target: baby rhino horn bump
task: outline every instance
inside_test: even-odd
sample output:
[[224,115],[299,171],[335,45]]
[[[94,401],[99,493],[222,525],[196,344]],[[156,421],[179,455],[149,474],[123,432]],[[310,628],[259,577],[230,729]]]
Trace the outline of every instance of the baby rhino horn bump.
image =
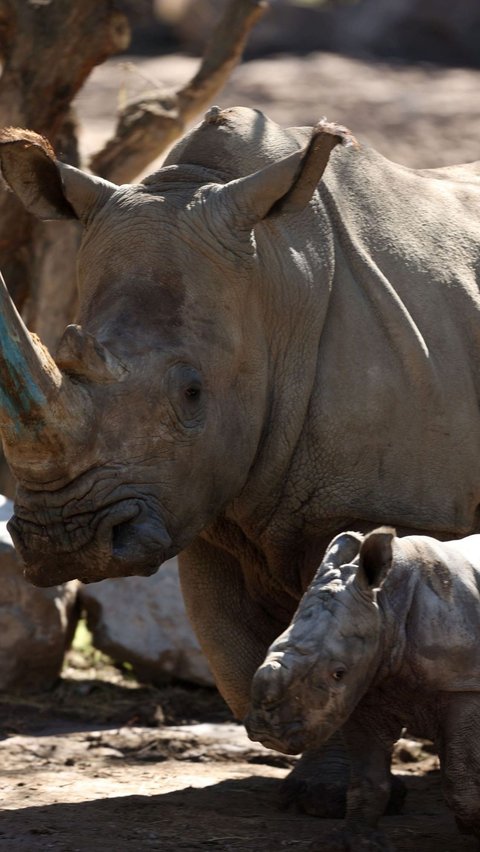
[[252,700],[255,705],[269,706],[277,704],[283,697],[288,681],[288,675],[280,663],[274,660],[270,660],[263,663],[256,672],[252,682]]
[[128,373],[127,367],[90,333],[86,332],[78,325],[73,324],[67,326],[57,349],[56,362],[60,369],[67,373],[97,383],[104,384],[122,380]]

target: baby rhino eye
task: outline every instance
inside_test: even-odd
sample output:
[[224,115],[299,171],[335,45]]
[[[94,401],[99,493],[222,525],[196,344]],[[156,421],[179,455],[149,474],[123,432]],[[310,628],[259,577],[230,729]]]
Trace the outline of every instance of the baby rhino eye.
[[191,401],[196,400],[200,397],[201,390],[199,384],[191,384],[184,390],[184,394],[187,399]]
[[346,673],[346,671],[345,667],[343,667],[339,666],[332,671],[332,678],[337,682],[341,681]]

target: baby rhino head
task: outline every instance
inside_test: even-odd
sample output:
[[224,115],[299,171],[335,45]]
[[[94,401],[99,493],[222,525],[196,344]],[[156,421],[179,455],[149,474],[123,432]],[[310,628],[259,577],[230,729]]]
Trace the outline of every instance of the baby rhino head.
[[355,533],[342,533],[332,541],[310,586],[301,601],[290,626],[271,646],[265,660],[254,676],[251,695],[251,709],[246,721],[247,731],[251,739],[286,753],[295,754],[314,744],[322,744],[344,723],[368,688],[378,668],[381,657],[382,620],[376,599],[378,590],[392,563],[392,544],[395,533],[391,528],[381,528],[364,537]]

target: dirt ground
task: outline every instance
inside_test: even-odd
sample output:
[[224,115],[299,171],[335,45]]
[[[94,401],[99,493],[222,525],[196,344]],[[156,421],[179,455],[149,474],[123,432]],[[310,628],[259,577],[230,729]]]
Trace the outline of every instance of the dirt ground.
[[[360,141],[372,145],[390,159],[412,167],[427,168],[475,160],[480,158],[480,100],[478,96],[480,71],[370,62],[351,59],[333,54],[314,53],[305,57],[282,56],[245,63],[235,70],[228,85],[215,100],[221,106],[243,105],[261,109],[281,125],[310,125],[323,116],[348,126]],[[101,146],[112,133],[117,109],[133,98],[183,85],[197,69],[199,62],[195,58],[173,55],[157,58],[140,58],[127,62],[115,59],[95,69],[76,102],[81,128],[81,148],[86,158]]]
[[[120,852],[196,850],[227,852],[306,852],[315,841],[314,850],[329,850],[321,841],[336,823],[278,808],[279,785],[296,759],[277,754],[250,742],[215,691],[185,686],[141,687],[130,677],[103,662],[85,670],[76,653],[70,654],[61,682],[49,693],[24,697],[3,695],[0,699],[0,771],[3,777],[3,807],[0,817],[0,848],[5,852],[44,852]],[[395,771],[403,777],[409,790],[404,815],[383,819],[383,828],[400,851],[417,852],[474,852],[475,844],[458,835],[453,820],[442,802],[437,759],[428,745],[404,739],[397,746]]]
[[[3,809],[0,815],[0,847],[3,852],[54,850],[58,852],[119,852],[197,850],[225,852],[305,852],[315,840],[316,850],[328,848],[321,841],[334,824],[277,808],[278,789],[293,761],[250,743],[214,691],[171,686],[161,690],[141,686],[110,667],[84,669],[70,660],[61,682],[50,694],[25,697],[0,696],[0,767],[4,778]],[[480,158],[480,72],[371,64],[330,55],[311,55],[302,59],[287,57],[251,62],[238,69],[226,91],[217,100],[222,105],[242,104],[260,107],[282,124],[310,124],[322,116],[347,124],[360,139],[365,139],[394,160],[421,168]],[[411,852],[469,852],[477,847],[473,841],[460,837],[441,797],[437,758],[426,749],[412,743],[400,743],[395,770],[405,779],[409,792],[404,815],[385,818],[382,826],[400,851]],[[155,88],[183,82],[197,66],[194,59],[171,56],[129,63],[113,61],[97,69],[78,100],[84,155],[94,152],[111,133],[116,108],[130,98]]]

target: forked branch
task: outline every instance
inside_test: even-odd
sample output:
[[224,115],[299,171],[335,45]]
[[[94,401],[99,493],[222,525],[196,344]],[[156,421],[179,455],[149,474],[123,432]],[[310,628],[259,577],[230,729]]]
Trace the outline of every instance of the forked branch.
[[211,104],[212,100],[227,81],[232,70],[241,58],[248,36],[252,28],[268,8],[268,0],[229,0],[226,10],[213,32],[197,73],[182,89],[161,95],[140,99],[126,107],[120,115],[114,137],[93,157],[90,166],[95,173],[116,183],[126,183],[132,180],[182,134],[188,122],[203,109]]

